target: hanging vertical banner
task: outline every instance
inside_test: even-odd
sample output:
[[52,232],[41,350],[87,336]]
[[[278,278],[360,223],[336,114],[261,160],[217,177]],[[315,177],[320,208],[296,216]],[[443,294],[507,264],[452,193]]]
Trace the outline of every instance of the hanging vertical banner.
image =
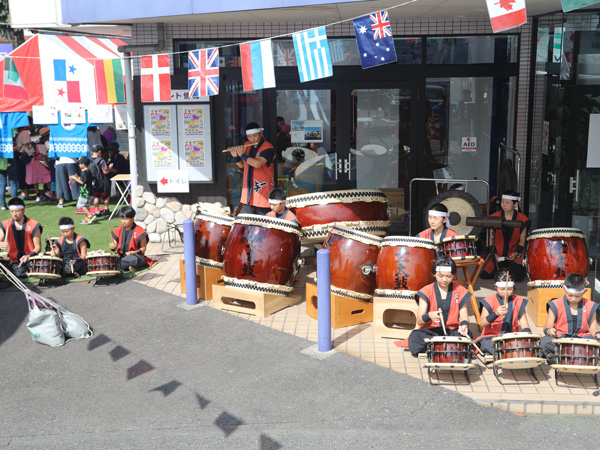
[[567,12],[586,7],[600,2],[596,0],[561,0],[563,12]]
[[242,70],[243,86],[243,90],[246,91],[271,88],[275,87],[275,77],[271,42],[270,38],[255,42],[249,42],[240,44],[240,50]]
[[169,101],[171,98],[171,82],[170,77],[169,54],[161,54],[141,57],[141,101],[146,102]]
[[527,18],[525,0],[486,0],[492,27],[494,33],[516,27],[527,23]]
[[193,51],[188,52],[188,98],[198,98],[202,96],[211,96],[219,94],[219,52],[218,48],[212,48]]
[[331,76],[333,75],[331,58],[326,33],[325,27],[321,27],[303,31],[293,34],[293,39],[297,62],[298,69],[301,83]]
[[358,18],[353,21],[362,68],[365,69],[380,65],[397,61],[391,28],[387,11],[381,11],[370,15]]

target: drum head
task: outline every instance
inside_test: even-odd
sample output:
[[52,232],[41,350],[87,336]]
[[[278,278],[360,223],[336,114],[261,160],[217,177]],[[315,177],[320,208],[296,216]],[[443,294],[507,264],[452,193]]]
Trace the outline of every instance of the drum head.
[[58,279],[62,278],[62,275],[58,274],[46,273],[41,273],[27,272],[27,276],[32,278],[49,279]]
[[474,235],[478,236],[482,231],[482,227],[471,227],[466,225],[466,221],[467,217],[484,217],[483,211],[478,201],[471,195],[465,192],[456,190],[449,190],[441,193],[430,201],[424,213],[424,223],[428,225],[428,212],[433,205],[437,203],[441,203],[447,207],[450,213],[449,222],[452,230],[456,232],[460,235]]

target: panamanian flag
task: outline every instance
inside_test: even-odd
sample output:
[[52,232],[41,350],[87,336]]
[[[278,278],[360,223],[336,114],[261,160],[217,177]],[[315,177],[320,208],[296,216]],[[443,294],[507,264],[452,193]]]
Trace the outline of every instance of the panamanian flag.
[[81,103],[80,80],[80,61],[61,59],[53,59],[54,73],[54,78],[56,101],[60,103]]
[[198,98],[202,96],[209,96],[218,95],[219,91],[219,52],[218,48],[212,48],[193,51],[188,52],[188,98]]
[[299,74],[301,83],[331,76],[333,75],[331,58],[326,33],[325,27],[321,27],[303,31],[293,34],[293,40]]
[[365,69],[397,61],[391,28],[387,11],[381,11],[355,19],[353,22],[358,45],[362,68]]
[[275,88],[275,77],[271,42],[270,38],[260,41],[244,43],[240,44],[241,63],[242,67],[243,90],[246,91],[271,88]]

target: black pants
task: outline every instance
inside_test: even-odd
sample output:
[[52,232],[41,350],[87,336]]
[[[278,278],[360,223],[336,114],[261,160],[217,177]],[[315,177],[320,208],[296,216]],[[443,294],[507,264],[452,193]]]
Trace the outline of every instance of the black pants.
[[[428,347],[424,340],[433,337],[444,336],[444,332],[442,327],[435,327],[437,328],[425,329],[417,329],[412,331],[408,338],[409,350],[413,356],[417,356],[420,353],[424,353]],[[458,327],[456,328],[447,330],[447,336],[461,336],[458,331]],[[472,339],[472,333],[469,329],[468,333],[470,338]]]
[[16,262],[8,261],[8,265],[7,267],[16,277],[21,278],[27,278],[27,273],[29,269],[29,263],[24,264],[19,267],[20,262]]
[[248,205],[247,204],[243,204],[241,212],[243,214],[267,215],[271,210],[270,208],[266,208]]
[[[73,261],[75,261],[72,268],[72,273],[76,273],[80,276],[82,276],[86,274],[88,270],[87,271],[87,266],[86,262],[81,259],[76,259]],[[64,265],[65,271],[71,271],[71,267],[70,262],[72,260],[65,259],[64,261]]]

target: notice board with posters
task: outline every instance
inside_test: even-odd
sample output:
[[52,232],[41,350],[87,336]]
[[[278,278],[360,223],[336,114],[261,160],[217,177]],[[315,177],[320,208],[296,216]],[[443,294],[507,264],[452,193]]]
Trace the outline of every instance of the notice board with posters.
[[144,105],[145,148],[148,182],[157,182],[157,171],[164,170],[187,170],[189,182],[213,182],[212,139],[211,130],[210,105],[189,103],[180,105],[164,104]]

